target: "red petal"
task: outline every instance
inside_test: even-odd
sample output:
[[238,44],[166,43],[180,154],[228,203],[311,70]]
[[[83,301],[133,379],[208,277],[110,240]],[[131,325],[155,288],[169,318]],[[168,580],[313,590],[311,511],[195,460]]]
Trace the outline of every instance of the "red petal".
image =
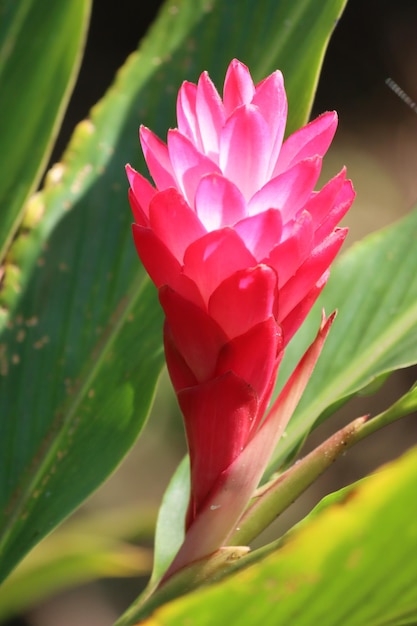
[[315,249],[309,258],[301,265],[296,273],[284,286],[279,293],[279,321],[283,320],[288,316],[310,291],[329,267],[337,254],[347,234],[347,229],[338,229]]
[[198,150],[189,139],[178,131],[174,129],[169,131],[168,136],[168,145],[171,162],[177,182],[175,186],[179,188],[190,206],[193,207],[194,203],[195,192],[199,182],[203,176],[214,172],[221,173],[217,165],[210,159]]
[[158,288],[165,284],[174,285],[176,282],[181,271],[181,267],[177,260],[166,247],[155,235],[151,229],[133,224],[132,229],[135,245],[139,256],[143,264],[151,279]]
[[182,263],[185,250],[191,243],[204,235],[206,231],[203,225],[193,210],[188,206],[183,197],[176,189],[170,188],[156,194],[151,203],[149,211],[150,220],[150,224],[156,235],[165,245],[179,262]]
[[227,70],[224,84],[223,97],[225,112],[227,117],[231,115],[235,109],[243,104],[248,104],[251,102],[255,92],[255,88],[248,67],[234,58],[231,62]]
[[316,155],[323,156],[328,149],[336,131],[337,125],[337,114],[334,112],[326,112],[288,137],[283,145],[276,164],[273,174],[275,176],[287,169],[299,161]]
[[256,265],[256,260],[248,250],[236,232],[228,227],[224,229],[210,232],[188,247],[184,256],[184,273],[198,285],[203,299],[207,303],[211,295],[221,282],[234,273],[239,270]]
[[209,174],[202,178],[197,188],[195,198],[195,206],[197,214],[207,230],[211,231],[226,226],[231,226],[246,215],[246,204],[244,199],[238,188],[229,180],[218,174]]
[[305,209],[312,215],[314,227],[315,232],[325,220],[335,204],[337,197],[343,187],[346,177],[346,171],[344,167],[339,173],[325,184],[320,191],[314,192],[305,204]]
[[286,346],[304,321],[321,292],[328,279],[330,273],[327,269],[324,273],[313,287],[302,300],[280,323],[282,329],[284,345]]
[[277,279],[275,271],[266,265],[260,265],[256,267],[237,271],[219,285],[210,298],[208,306],[209,314],[219,325],[230,339],[246,332],[252,327],[266,320],[272,316],[277,316],[277,304],[278,300]]
[[268,125],[256,106],[246,105],[235,110],[228,120],[223,128],[220,145],[220,167],[225,176],[237,185],[247,201],[264,185],[267,179],[269,161],[272,142]]
[[164,327],[164,344],[165,354],[169,375],[174,388],[177,394],[179,390],[196,385],[198,382],[194,375],[177,349],[175,345],[169,325],[165,320]]
[[300,266],[311,253],[313,246],[313,235],[312,220],[310,215],[304,211],[297,219],[296,221],[288,225],[286,230],[291,234],[274,248],[273,248],[265,262],[272,266],[278,274],[278,284],[280,290],[296,272]]
[[247,247],[257,260],[261,261],[267,257],[274,246],[280,241],[282,233],[282,218],[279,210],[270,209],[261,213],[254,215],[242,220],[235,225],[235,229]]
[[204,384],[178,392],[178,398],[184,417],[191,462],[191,502],[188,517],[188,527],[203,505],[206,498],[221,475],[241,452],[246,443],[251,423],[257,411],[257,401],[255,393],[247,383],[230,372]]
[[140,140],[145,159],[150,173],[158,190],[165,189],[169,187],[176,187],[176,184],[170,159],[167,146],[154,133],[142,125],[140,131]]
[[[355,193],[351,181],[347,180],[343,184],[336,196],[333,199],[331,207],[327,192],[327,185],[317,194],[318,198],[314,197],[311,204],[306,205],[306,208],[316,221],[314,238],[317,245],[331,233],[344,216],[351,206],[355,197]],[[328,209],[327,213],[323,217],[321,207],[327,205]],[[318,212],[320,211],[322,218],[318,223]],[[319,211],[315,210],[320,205]],[[332,181],[327,184],[330,186]]]
[[206,381],[213,376],[216,367],[219,351],[227,340],[226,336],[219,326],[209,316],[206,312],[168,287],[162,287],[159,291],[159,298],[167,319],[167,323],[175,346],[196,378],[200,382]]
[[[220,375],[230,370],[244,380],[254,389],[260,402],[264,403],[266,390],[271,391],[271,378],[275,378],[277,366],[277,356],[281,348],[282,340],[281,331],[274,318],[270,318],[253,327],[243,334],[228,342],[220,352],[216,375]],[[262,419],[263,415],[257,415],[255,422],[251,424],[251,428],[256,427],[258,420]]]
[[145,227],[149,227],[149,221],[146,215],[142,209],[133,192],[131,188],[129,188],[128,193],[128,197],[131,208],[135,222],[140,225]]

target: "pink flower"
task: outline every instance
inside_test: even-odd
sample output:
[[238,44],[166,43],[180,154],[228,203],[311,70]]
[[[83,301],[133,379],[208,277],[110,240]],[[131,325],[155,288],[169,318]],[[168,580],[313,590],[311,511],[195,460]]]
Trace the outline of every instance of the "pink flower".
[[[197,85],[185,82],[180,89],[177,102],[178,129],[169,130],[166,145],[147,128],[139,129],[142,148],[155,187],[128,165],[129,197],[134,216],[133,235],[138,254],[156,287],[166,317],[164,335],[167,365],[184,417],[191,464],[191,497],[186,526],[188,531],[226,480],[233,465],[265,426],[264,416],[275,384],[277,371],[285,347],[302,322],[328,279],[328,269],[346,237],[346,229],[335,228],[354,200],[354,192],[343,171],[316,192],[322,159],[331,142],[337,126],[337,114],[327,112],[283,141],[288,106],[281,72],[277,71],[255,86],[246,66],[234,59],[227,70],[222,100],[206,72],[201,75]],[[318,340],[321,345],[330,324],[325,324]],[[286,426],[282,418],[277,433]],[[262,458],[263,469],[269,458]]]

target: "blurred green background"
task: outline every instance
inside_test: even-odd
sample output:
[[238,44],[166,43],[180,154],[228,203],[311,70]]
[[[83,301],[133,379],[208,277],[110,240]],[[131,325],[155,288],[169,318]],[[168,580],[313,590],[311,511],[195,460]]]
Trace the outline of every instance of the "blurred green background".
[[[347,245],[407,213],[417,200],[417,115],[385,83],[391,77],[412,99],[417,101],[416,69],[417,65],[417,3],[412,0],[350,0],[329,44],[312,115],[335,108],[339,114],[339,130],[324,166],[323,178],[327,179],[345,164],[357,190],[357,199],[345,222],[351,227]],[[185,450],[181,421],[168,380],[163,376],[151,418],[142,437],[118,470],[75,515],[76,520],[90,514],[105,519],[112,510],[126,510],[127,536],[136,537],[139,546],[151,547],[151,536],[144,520],[152,521],[168,480]],[[93,12],[83,65],[50,164],[58,160],[77,122],[83,119],[112,82],[115,73],[138,42],[159,9],[160,2],[140,3],[136,0],[96,0],[93,4]],[[35,606],[28,612],[6,623],[10,626],[110,626],[129,602],[135,598],[145,578],[107,579],[68,590]],[[361,477],[384,462],[395,457],[417,441],[415,418],[411,417],[400,421],[357,446],[331,468],[268,532],[272,538],[306,514],[323,495]],[[374,414],[407,390],[416,377],[411,369],[392,375],[376,397],[354,399],[336,417],[317,429],[308,445],[308,449],[342,425],[361,414],[369,412]],[[130,508],[142,521],[142,527],[135,526],[129,514]]]

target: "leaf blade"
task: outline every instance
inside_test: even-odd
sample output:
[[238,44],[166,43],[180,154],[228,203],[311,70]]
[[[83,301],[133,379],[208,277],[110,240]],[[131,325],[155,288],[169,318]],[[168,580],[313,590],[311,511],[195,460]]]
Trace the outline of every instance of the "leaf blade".
[[[158,609],[143,623],[164,626],[177,626],[191,614],[196,626],[205,626],[219,619],[231,625],[260,623],[272,626],[278,623],[296,623],[301,626],[319,623],[328,626],[341,623],[351,626],[381,626],[404,623],[403,618],[415,619],[417,615],[417,599],[415,593],[415,583],[417,579],[417,562],[409,556],[415,553],[417,542],[416,505],[412,497],[417,479],[417,453],[415,449],[373,476],[344,491],[344,500],[338,499],[334,506],[321,506],[321,513],[314,513],[289,534],[283,546],[275,550],[271,546],[269,555],[252,553],[253,564],[242,569],[242,560],[235,566],[242,570],[224,580],[176,600]],[[387,546],[391,546],[386,561],[379,556],[387,553]]]
[[[25,201],[36,186],[49,157],[56,134],[72,89],[81,60],[81,53],[88,23],[90,8],[90,0],[63,1],[59,3],[28,0],[17,2],[6,0],[1,8],[2,16],[0,32],[0,89],[2,93],[0,124],[0,142],[7,157],[2,164],[0,179],[0,257],[1,261],[22,218]],[[41,98],[41,93],[48,93],[48,98]]]

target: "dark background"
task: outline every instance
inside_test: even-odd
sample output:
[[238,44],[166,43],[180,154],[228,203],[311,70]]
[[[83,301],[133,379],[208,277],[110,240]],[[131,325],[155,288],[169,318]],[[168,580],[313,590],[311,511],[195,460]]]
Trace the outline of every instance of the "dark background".
[[[320,81],[313,113],[336,108],[344,122],[364,122],[369,117],[384,115],[390,111],[398,111],[400,115],[414,115],[385,85],[386,78],[391,77],[408,93],[410,97],[417,101],[416,61],[417,47],[417,1],[410,0],[350,0],[330,42]],[[55,155],[58,158],[69,137],[76,122],[86,117],[91,106],[100,99],[112,81],[115,73],[125,60],[129,53],[136,49],[139,41],[155,17],[162,2],[155,1],[143,2],[136,0],[95,0],[85,54],[78,80],[71,99]]]

